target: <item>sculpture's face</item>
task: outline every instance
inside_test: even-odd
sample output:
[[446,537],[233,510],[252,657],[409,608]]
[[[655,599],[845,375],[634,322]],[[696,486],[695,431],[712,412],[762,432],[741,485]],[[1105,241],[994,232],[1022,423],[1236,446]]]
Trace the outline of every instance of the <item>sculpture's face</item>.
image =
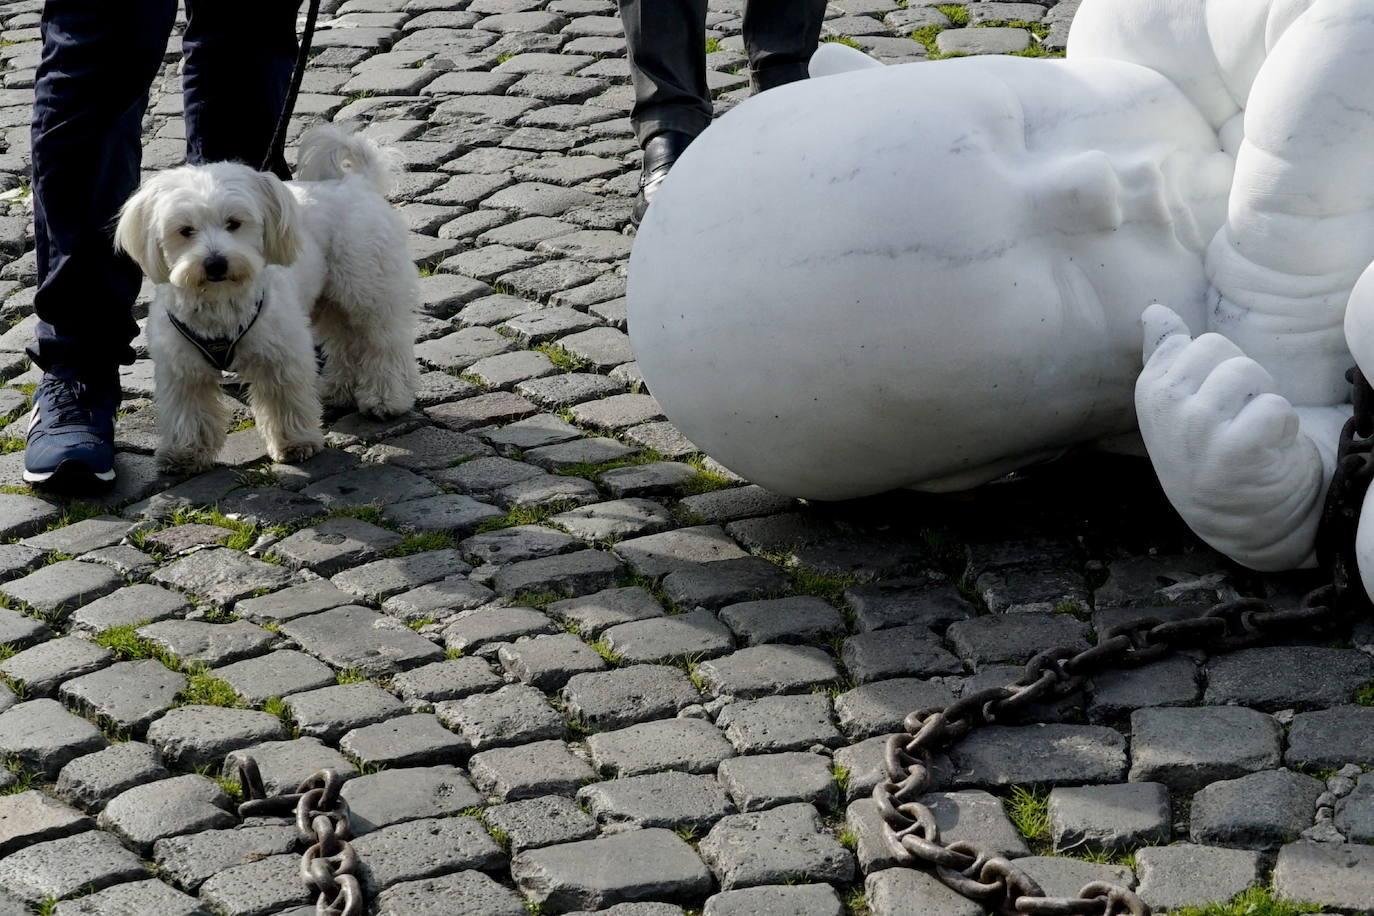
[[1139,365],[1139,315],[1151,301],[1162,301],[1200,325],[1205,289],[1200,250],[1220,218],[1231,169],[1214,132],[1171,83],[1143,68],[1117,63],[973,59],[861,71],[808,81],[765,93],[719,121],[688,150],[657,197],[635,243],[630,276],[630,332],[648,384],[670,418],[697,444],[755,482],[797,495],[836,499],[985,469],[1002,460],[1131,428],[1131,391]]

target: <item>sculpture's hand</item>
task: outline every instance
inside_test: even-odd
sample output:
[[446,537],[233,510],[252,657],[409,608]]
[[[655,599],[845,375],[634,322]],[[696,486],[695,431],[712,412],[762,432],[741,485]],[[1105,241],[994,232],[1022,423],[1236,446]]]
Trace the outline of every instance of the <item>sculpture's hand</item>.
[[1222,553],[1251,568],[1269,571],[1310,565],[1326,479],[1325,462],[1311,439],[1301,430],[1299,413],[1279,394],[1269,373],[1226,338],[1211,332],[1192,340],[1185,324],[1173,311],[1156,303],[1143,314],[1146,363],[1136,385],[1135,401],[1141,433],[1157,474],[1171,503],[1196,534]]

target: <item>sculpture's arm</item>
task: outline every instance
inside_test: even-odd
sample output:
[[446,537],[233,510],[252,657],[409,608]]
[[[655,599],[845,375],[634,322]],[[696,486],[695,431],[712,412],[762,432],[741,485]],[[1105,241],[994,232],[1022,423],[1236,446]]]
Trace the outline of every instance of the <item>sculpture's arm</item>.
[[1274,571],[1315,565],[1315,535],[1335,459],[1335,447],[1341,426],[1350,413],[1349,407],[1306,407],[1297,409],[1276,392],[1270,374],[1225,337],[1212,333],[1192,339],[1185,324],[1171,310],[1155,304],[1144,315],[1146,364],[1136,386],[1137,411],[1142,436],[1167,497],[1192,530],[1207,543],[1239,563],[1258,570]]
[[1224,335],[1271,373],[1278,393],[1297,405],[1336,405],[1348,399],[1344,372],[1352,363],[1341,328],[1349,294],[1360,273],[1374,260],[1374,170],[1368,155],[1374,144],[1374,14],[1367,0],[1314,0],[1274,42],[1250,88],[1226,222],[1209,247],[1205,264],[1213,285],[1208,328]]

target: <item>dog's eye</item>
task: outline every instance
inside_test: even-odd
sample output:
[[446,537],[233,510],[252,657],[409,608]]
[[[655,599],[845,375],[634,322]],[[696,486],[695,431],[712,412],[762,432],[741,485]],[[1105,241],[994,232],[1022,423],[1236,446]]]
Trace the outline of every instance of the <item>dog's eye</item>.
[[195,228],[188,226],[184,226],[179,231],[180,235],[185,238],[191,238],[195,233]]
[[226,222],[226,230],[230,232],[235,232],[241,227],[241,222],[235,219],[231,219]]

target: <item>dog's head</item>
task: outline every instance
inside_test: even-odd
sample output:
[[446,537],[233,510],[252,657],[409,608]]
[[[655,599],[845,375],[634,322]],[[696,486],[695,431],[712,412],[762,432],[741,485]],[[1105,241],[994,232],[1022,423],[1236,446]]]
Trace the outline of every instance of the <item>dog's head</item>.
[[154,283],[168,283],[202,297],[219,297],[251,284],[268,264],[290,265],[299,252],[299,210],[294,197],[278,178],[237,163],[223,162],[200,166],[186,166],[162,172],[147,181],[122,207],[114,236],[116,249],[127,252]]

